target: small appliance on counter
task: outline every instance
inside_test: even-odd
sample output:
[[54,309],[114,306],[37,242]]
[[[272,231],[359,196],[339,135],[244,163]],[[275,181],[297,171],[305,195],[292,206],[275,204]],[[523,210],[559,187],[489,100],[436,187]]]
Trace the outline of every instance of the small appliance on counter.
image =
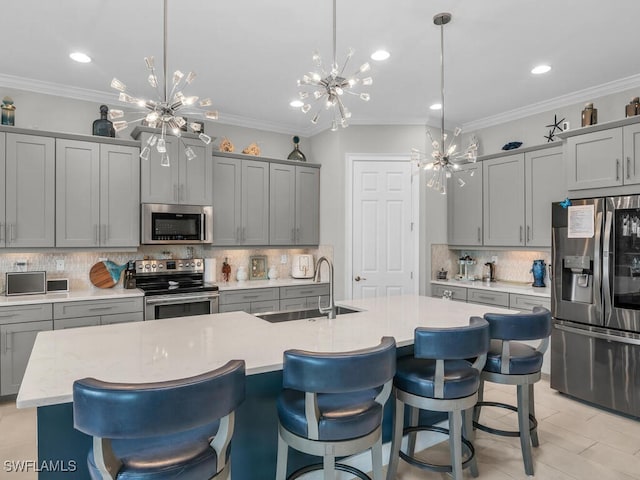
[[5,285],[6,287],[5,296],[35,294],[42,294],[46,293],[46,272],[42,271],[30,271],[28,272],[7,272]]
[[495,263],[493,262],[486,262],[484,265],[482,278],[483,282],[487,283],[496,282]]
[[127,267],[124,273],[123,285],[125,289],[136,289],[136,280],[135,261],[131,260],[127,263]]
[[315,273],[314,266],[314,260],[313,255],[309,254],[297,254],[292,256],[291,277],[301,279],[313,278]]

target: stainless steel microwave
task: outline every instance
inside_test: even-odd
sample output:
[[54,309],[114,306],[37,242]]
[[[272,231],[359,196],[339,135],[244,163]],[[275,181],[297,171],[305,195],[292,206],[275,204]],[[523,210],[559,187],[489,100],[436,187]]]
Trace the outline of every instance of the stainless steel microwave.
[[142,229],[141,236],[143,244],[211,244],[213,236],[212,207],[208,206],[164,204],[148,204],[142,204]]

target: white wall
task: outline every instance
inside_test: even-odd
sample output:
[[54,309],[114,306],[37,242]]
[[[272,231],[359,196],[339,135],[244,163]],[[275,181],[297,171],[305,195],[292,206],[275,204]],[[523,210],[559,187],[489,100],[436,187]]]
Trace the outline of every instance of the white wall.
[[[345,243],[346,190],[346,155],[368,153],[408,154],[413,147],[425,149],[426,137],[424,127],[418,126],[352,126],[335,132],[326,131],[311,138],[312,161],[322,163],[321,176],[321,199],[320,222],[321,244],[333,245],[334,249],[335,286],[336,298],[341,299],[346,297],[350,280],[346,275],[345,254],[348,247]],[[423,186],[426,182],[420,178],[420,230],[419,234],[420,254],[419,260],[420,282],[420,292],[424,293],[427,289],[431,268],[430,248],[432,243],[446,243],[446,197],[427,189]]]
[[[91,135],[93,121],[100,118],[99,103],[5,88],[1,89],[0,97],[9,96],[13,98],[16,109],[15,127],[44,130],[58,132]],[[224,117],[217,121],[205,121],[205,133],[216,138],[213,145],[218,145],[223,137],[228,137],[235,146],[235,152],[240,152],[254,141],[261,149],[261,156],[272,158],[286,158],[293,149],[292,138],[294,134],[290,135],[224,124]],[[305,152],[310,149],[308,138],[300,137],[300,149]],[[116,137],[130,139],[130,128],[118,133]],[[105,103],[111,108],[124,108],[119,102]],[[139,113],[126,115],[125,119],[132,120],[140,117]]]

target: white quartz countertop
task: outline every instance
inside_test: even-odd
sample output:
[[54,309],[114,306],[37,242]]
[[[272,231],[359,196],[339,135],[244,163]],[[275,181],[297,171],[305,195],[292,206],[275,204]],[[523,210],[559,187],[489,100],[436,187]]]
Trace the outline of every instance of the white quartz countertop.
[[530,284],[523,284],[497,281],[488,285],[481,281],[447,280],[431,280],[432,284],[470,288],[503,292],[508,293],[528,295],[541,297],[550,298],[550,287],[534,287]]
[[253,280],[241,281],[221,282],[217,282],[220,291],[227,291],[247,289],[277,287],[298,286],[311,285],[315,283],[313,278],[307,279],[281,278],[283,279],[265,280]]
[[143,291],[138,289],[125,289],[121,287],[113,287],[115,288],[103,289],[95,288],[76,290],[68,292],[60,292],[35,295],[0,296],[0,307],[5,306],[15,306],[35,304],[65,302],[72,301],[95,300],[114,299],[123,298],[140,297],[144,296]]
[[[72,385],[75,379],[94,377],[105,381],[143,383],[188,377],[220,367],[232,358],[246,360],[247,374],[252,375],[281,369],[283,352],[288,349],[296,348],[314,351],[347,351],[377,345],[383,336],[394,336],[398,346],[412,344],[414,328],[418,326],[432,326],[437,327],[466,325],[470,316],[482,316],[487,310],[487,306],[457,302],[422,296],[409,295],[384,298],[374,298],[337,302],[364,311],[339,316],[331,321],[325,318],[277,323],[270,323],[248,313],[236,312],[41,332],[37,336],[17,399],[17,407],[24,408],[72,402]],[[505,309],[490,307],[493,312],[514,313]]]

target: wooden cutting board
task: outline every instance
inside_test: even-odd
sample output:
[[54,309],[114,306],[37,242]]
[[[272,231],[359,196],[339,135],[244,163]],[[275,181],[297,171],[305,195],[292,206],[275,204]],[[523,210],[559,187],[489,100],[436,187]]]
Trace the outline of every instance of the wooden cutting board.
[[98,288],[112,288],[117,284],[120,278],[122,271],[126,268],[127,264],[119,266],[113,262],[108,260],[106,261],[100,261],[92,266],[89,274],[91,283]]

